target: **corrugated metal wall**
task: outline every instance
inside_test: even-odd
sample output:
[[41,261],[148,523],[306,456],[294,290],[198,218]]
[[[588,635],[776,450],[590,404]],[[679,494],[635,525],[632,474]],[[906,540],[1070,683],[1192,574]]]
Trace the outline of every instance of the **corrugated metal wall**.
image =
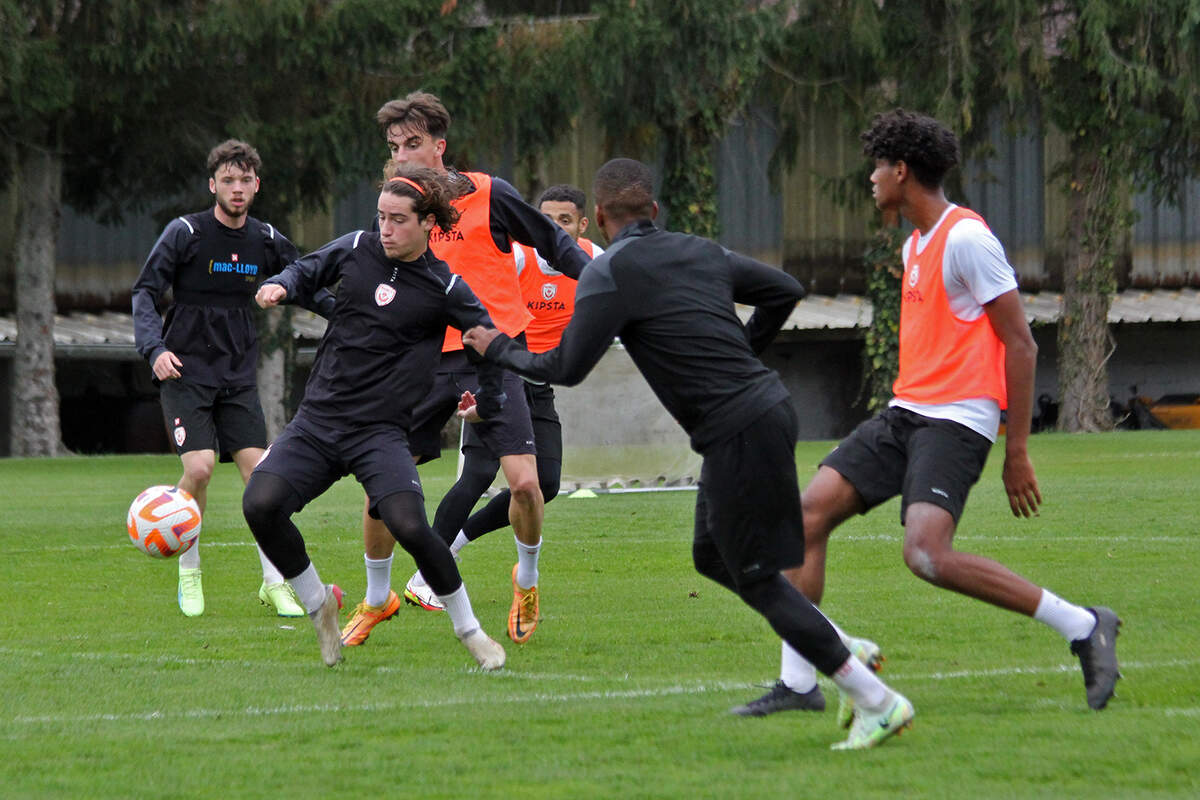
[[[819,294],[862,291],[861,253],[877,219],[871,203],[857,133],[829,110],[811,106],[789,111],[805,119],[794,164],[773,187],[767,168],[779,138],[774,109],[756,108],[734,122],[716,152],[721,243],[769,263],[780,264]],[[1045,184],[1045,172],[1066,152],[1062,136],[1032,132],[1010,134],[998,123],[989,130],[995,151],[989,157],[966,164],[962,174],[962,197],[951,197],[981,212],[1004,244],[1025,289],[1054,288],[1061,282],[1061,239],[1066,221],[1065,200],[1059,188]],[[61,223],[57,285],[62,309],[108,307],[122,310],[141,264],[161,229],[149,215],[134,215],[119,227],[108,227],[66,208]],[[1145,193],[1130,199],[1140,218],[1131,231],[1121,283],[1140,287],[1200,285],[1200,181],[1190,181],[1178,205],[1155,204]],[[545,154],[531,174],[510,176],[519,189],[532,195],[550,183],[575,183],[590,193],[591,176],[606,157],[602,125],[585,114],[560,145]],[[370,225],[376,196],[369,181],[361,189],[335,202],[333,214],[297,221],[288,235],[311,249],[339,233]],[[830,198],[829,183],[862,169],[861,203],[837,204]],[[0,311],[11,310],[11,264],[0,262]],[[12,192],[0,196],[8,220],[15,219],[15,199]],[[0,226],[0,248],[11,250],[12,225]],[[496,158],[499,170],[512,159]],[[847,185],[851,197],[859,190]],[[588,234],[600,240],[594,227]]]

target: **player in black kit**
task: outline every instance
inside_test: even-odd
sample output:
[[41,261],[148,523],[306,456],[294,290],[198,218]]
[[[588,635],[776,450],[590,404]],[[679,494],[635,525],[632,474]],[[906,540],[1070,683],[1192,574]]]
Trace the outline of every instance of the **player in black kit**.
[[[132,303],[137,351],[150,363],[160,394],[164,416],[184,469],[177,485],[194,496],[203,515],[206,507],[207,490],[217,459],[234,462],[245,482],[267,446],[267,433],[256,385],[258,344],[251,300],[261,281],[297,258],[297,248],[273,227],[247,214],[258,189],[261,158],[252,146],[236,139],[216,145],[208,156],[209,188],[216,198],[215,208],[177,218],[166,226],[147,259],[133,288]],[[204,609],[198,541],[179,556],[177,603],[186,616],[200,616]],[[303,616],[303,610],[281,575],[259,549],[263,580],[258,593],[261,602],[272,606],[280,616]],[[308,307],[324,315],[332,305],[332,295],[325,291]],[[156,305],[170,289],[174,294],[163,318]]]
[[[856,718],[849,738],[834,749],[859,749],[874,746],[911,724],[913,709],[908,700],[882,683],[868,667],[852,656],[831,624],[780,572],[803,562],[804,536],[794,453],[798,422],[787,391],[778,375],[756,357],[775,336],[804,292],[799,283],[781,271],[731,252],[706,239],[656,229],[651,171],[638,161],[617,158],[600,168],[594,180],[595,220],[612,244],[580,275],[574,314],[557,349],[533,355],[499,331],[471,328],[463,341],[489,359],[529,378],[569,386],[583,381],[617,335],[663,405],[689,434],[692,446],[703,458],[695,515],[693,557],[697,571],[728,588],[768,620],[774,630],[854,698]],[[735,313],[735,302],[756,306],[745,327]]]
[[[345,474],[354,474],[371,500],[368,510],[412,556],[448,610],[455,633],[483,669],[498,669],[505,663],[504,649],[482,631],[449,548],[429,527],[420,483],[407,438],[414,406],[429,393],[448,325],[461,330],[474,325],[492,325],[490,318],[469,287],[427,248],[431,229],[450,230],[457,218],[447,181],[431,169],[412,169],[383,183],[378,202],[379,231],[347,233],[292,264],[260,288],[255,299],[264,308],[283,302],[303,302],[322,288],[338,283],[336,300],[297,413],[254,470],[243,497],[243,511],[256,540],[281,571],[314,621],[324,662],[331,667],[342,659],[337,609],[342,605],[340,588],[322,583],[291,517]],[[481,387],[478,412],[483,419],[499,414],[504,402],[501,370],[482,362],[478,370]]]

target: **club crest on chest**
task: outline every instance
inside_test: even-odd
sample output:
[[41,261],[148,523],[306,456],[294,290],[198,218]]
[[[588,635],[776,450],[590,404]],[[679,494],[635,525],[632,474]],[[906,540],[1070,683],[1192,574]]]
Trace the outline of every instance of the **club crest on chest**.
[[396,291],[392,286],[385,284],[379,284],[376,289],[374,295],[374,299],[378,306],[385,306],[392,302],[396,295]]

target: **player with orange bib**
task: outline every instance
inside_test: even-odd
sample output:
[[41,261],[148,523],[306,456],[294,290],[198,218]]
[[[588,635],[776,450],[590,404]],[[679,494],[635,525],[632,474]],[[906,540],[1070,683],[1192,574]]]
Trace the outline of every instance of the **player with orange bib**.
[[[513,251],[525,306],[533,318],[525,330],[527,348],[534,353],[546,352],[558,346],[563,330],[571,319],[575,304],[576,281],[553,268],[535,249],[525,245],[515,245]],[[556,497],[560,487],[562,455],[562,429],[556,409],[553,386],[525,380],[524,389],[535,433],[538,480],[546,504]],[[537,208],[546,216],[573,237],[586,254],[593,258],[603,252],[603,248],[583,236],[590,223],[586,215],[586,197],[582,189],[562,183],[547,189],[538,197]],[[449,546],[456,556],[465,545],[486,534],[509,525],[510,492],[504,489],[464,522]],[[489,488],[500,465],[484,448],[467,446],[464,450],[464,462],[461,482],[471,481],[479,497]],[[410,583],[406,593],[419,592],[421,607],[436,608],[439,603],[432,592]]]
[[[1031,617],[1057,630],[1080,660],[1089,707],[1100,710],[1109,702],[1119,675],[1115,646],[1120,621],[1112,610],[1101,606],[1085,608],[1069,603],[991,559],[954,549],[953,540],[969,491],[979,477],[998,433],[1002,410],[1007,409],[1003,482],[1014,517],[1034,516],[1042,499],[1028,451],[1037,349],[1024,314],[1014,271],[1007,261],[1003,247],[978,214],[946,200],[942,179],[959,161],[955,135],[931,117],[897,110],[878,116],[863,137],[865,155],[875,160],[871,179],[876,206],[907,218],[916,228],[904,246],[899,370],[888,409],[862,424],[824,460],[802,496],[806,548],[803,566],[788,576],[815,604],[823,597],[827,539],[838,524],[900,495],[905,562],[914,574],[932,584]],[[781,678],[767,694],[733,712],[756,717],[786,709],[819,710],[825,706],[811,665],[785,643]],[[878,667],[880,649],[870,641],[845,637],[853,653]],[[852,708],[843,694],[839,720],[848,725]]]

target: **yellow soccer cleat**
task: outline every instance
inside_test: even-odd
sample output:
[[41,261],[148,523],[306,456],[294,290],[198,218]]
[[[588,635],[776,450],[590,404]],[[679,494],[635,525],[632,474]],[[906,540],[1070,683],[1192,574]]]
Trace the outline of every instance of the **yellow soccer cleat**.
[[525,589],[518,585],[516,577],[518,565],[514,565],[512,572],[513,600],[508,620],[508,635],[511,640],[520,644],[527,642],[537,627],[539,614],[539,597],[537,585]]

